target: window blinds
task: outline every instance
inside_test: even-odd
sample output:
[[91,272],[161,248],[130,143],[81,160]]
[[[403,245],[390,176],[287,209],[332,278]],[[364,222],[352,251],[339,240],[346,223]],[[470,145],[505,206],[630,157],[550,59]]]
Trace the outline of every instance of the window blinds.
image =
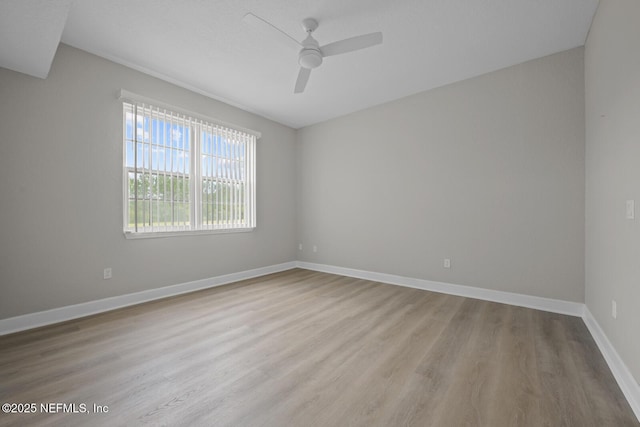
[[255,157],[256,135],[242,130],[236,129],[140,101],[125,100],[123,104],[124,164],[125,191],[124,226],[125,233],[155,233],[206,230],[227,230],[250,229],[256,227],[255,196]]

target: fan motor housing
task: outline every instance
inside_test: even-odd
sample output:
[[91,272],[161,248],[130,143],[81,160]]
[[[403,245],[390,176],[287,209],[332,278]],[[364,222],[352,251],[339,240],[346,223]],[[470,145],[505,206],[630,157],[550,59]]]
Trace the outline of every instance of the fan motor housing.
[[299,56],[299,62],[298,60],[300,66],[308,69],[312,69],[316,68],[322,64],[323,58],[321,53],[319,50],[312,48],[305,48],[300,51]]

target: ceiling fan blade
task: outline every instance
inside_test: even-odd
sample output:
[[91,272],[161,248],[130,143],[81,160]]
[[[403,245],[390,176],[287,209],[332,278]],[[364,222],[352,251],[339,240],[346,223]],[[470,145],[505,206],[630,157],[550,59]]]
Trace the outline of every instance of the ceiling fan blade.
[[308,81],[311,71],[311,69],[301,67],[298,76],[295,86],[294,93],[301,93],[304,91]]
[[303,46],[299,42],[284,32],[267,21],[251,13],[248,13],[243,16],[243,21],[248,24],[259,30],[266,35],[282,43],[295,49],[299,49]]
[[381,32],[377,32],[354,37],[331,43],[321,47],[320,49],[324,57],[342,54],[370,47],[382,43],[383,39],[383,36]]

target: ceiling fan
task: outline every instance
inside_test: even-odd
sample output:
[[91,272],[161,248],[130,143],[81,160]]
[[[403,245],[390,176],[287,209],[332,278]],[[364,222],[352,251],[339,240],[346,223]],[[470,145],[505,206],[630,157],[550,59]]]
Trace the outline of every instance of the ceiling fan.
[[306,86],[312,69],[316,68],[322,64],[323,58],[350,52],[374,46],[382,43],[383,37],[381,31],[349,38],[322,46],[312,37],[312,33],[318,28],[318,22],[312,18],[307,18],[302,21],[302,26],[307,35],[305,39],[300,42],[267,21],[251,13],[247,13],[242,19],[248,24],[253,26],[272,38],[292,47],[299,50],[298,61],[300,68],[293,93],[302,93]]

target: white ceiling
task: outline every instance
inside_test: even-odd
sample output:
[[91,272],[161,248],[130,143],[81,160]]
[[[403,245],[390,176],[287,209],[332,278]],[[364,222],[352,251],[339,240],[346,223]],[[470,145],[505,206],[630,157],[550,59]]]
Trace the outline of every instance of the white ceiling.
[[66,22],[68,13],[72,0],[0,0],[0,67],[9,69],[41,78],[46,78],[48,74]]
[[[51,62],[46,53],[31,52],[23,38],[58,42],[60,16],[68,15],[62,34],[62,42],[137,69],[296,128],[319,122],[378,104],[584,44],[598,0],[269,0],[74,0],[69,10],[68,1],[0,0],[0,27],[8,20],[30,30],[0,44],[0,66],[13,69],[4,57],[41,55],[47,70]],[[300,23],[303,18],[314,17],[320,22],[314,35],[321,45],[348,37],[376,31],[384,32],[384,44],[369,49],[329,58],[313,72],[304,94],[292,94],[298,68],[296,51],[264,37],[241,20],[248,11],[267,20],[300,41],[305,37]],[[34,4],[41,8],[45,2],[47,10],[57,8],[59,13],[33,14]],[[13,11],[9,19],[6,12],[8,3]],[[24,14],[17,13],[20,4],[24,5]],[[4,28],[0,36],[7,37]]]

